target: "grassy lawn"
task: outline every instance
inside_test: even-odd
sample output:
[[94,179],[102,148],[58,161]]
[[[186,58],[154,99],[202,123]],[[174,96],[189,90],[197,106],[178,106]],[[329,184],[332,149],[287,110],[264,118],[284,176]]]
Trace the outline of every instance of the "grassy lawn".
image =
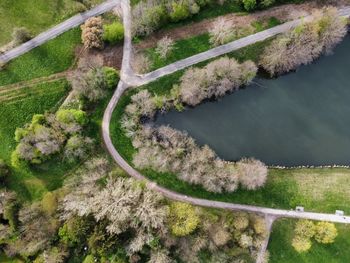
[[[161,173],[151,170],[145,170],[141,171],[144,175],[169,189],[192,196],[203,198],[237,203],[289,209],[293,208],[297,205],[304,205],[306,210],[313,211],[334,212],[337,208],[350,213],[350,205],[348,201],[350,197],[350,192],[348,186],[350,182],[350,170],[346,169],[298,169],[286,170],[270,169],[268,180],[265,187],[256,191],[248,191],[240,189],[234,193],[226,194],[216,194],[208,192],[198,186],[194,186],[177,179],[176,175],[169,173]],[[130,97],[138,91],[136,90],[131,90],[121,98],[113,114],[111,124],[111,136],[114,144],[122,156],[130,163],[132,162],[132,157],[135,150],[132,146],[130,138],[126,137],[123,130],[120,125],[120,120],[126,106],[130,101]],[[170,90],[173,84],[178,82],[184,71],[180,71],[160,79],[143,87],[147,89],[151,92],[158,95],[165,94]],[[264,42],[260,42],[229,54],[230,57],[234,57],[241,61],[249,59],[257,61],[264,47],[270,40]],[[208,61],[200,64],[205,65]]]
[[308,252],[299,254],[294,249],[291,245],[291,241],[293,237],[293,231],[296,220],[290,219],[282,219],[275,222],[273,228],[268,249],[270,252],[270,263],[343,263],[349,262],[350,256],[350,250],[348,249],[350,245],[350,225],[337,224],[338,236],[333,244],[323,245],[314,241],[311,248]]
[[[25,0],[0,0],[0,22],[1,26],[0,35],[0,46],[1,46],[11,41],[11,34],[14,27],[25,27],[35,35],[79,12],[83,11],[87,8],[79,1],[71,0],[37,0],[33,1]],[[92,3],[99,3],[103,0],[93,0]]]
[[80,43],[80,29],[77,28],[69,31],[39,47],[38,47],[27,53],[11,61],[4,69],[0,71],[0,86],[31,79],[50,75],[56,73],[61,72],[67,69],[72,65],[74,58],[74,49],[76,45]]
[[[16,143],[14,139],[15,128],[20,127],[29,122],[34,114],[43,113],[47,111],[55,112],[64,98],[67,94],[70,87],[66,79],[52,82],[40,84],[29,88],[23,88],[22,93],[26,94],[25,98],[10,100],[2,103],[0,98],[0,158],[5,160],[10,165],[11,153],[16,148]],[[42,197],[43,193],[54,190],[62,186],[63,179],[78,167],[80,163],[68,163],[59,157],[56,157],[40,165],[33,167],[26,167],[19,169],[12,168],[12,173],[8,182],[8,188],[17,192],[19,196],[22,200],[36,200]],[[90,114],[90,121],[87,132],[89,136],[93,138],[97,144],[102,143],[100,133],[101,121],[104,110],[111,96],[109,93],[109,96],[95,107],[89,110]],[[101,152],[101,146],[96,149]],[[31,94],[30,90],[34,90]]]
[[[36,86],[28,88],[23,88],[23,93],[26,94],[26,98],[12,100],[5,102],[0,102],[0,158],[4,159],[7,163],[10,163],[10,156],[16,145],[14,138],[14,132],[17,127],[22,127],[25,123],[29,122],[34,114],[40,113],[57,108],[58,104],[67,94],[69,87],[67,80],[62,80],[53,82],[40,84]],[[22,197],[29,199],[37,199],[44,191],[54,189],[60,186],[61,178],[69,168],[62,165],[57,161],[50,166],[44,165],[35,170],[27,169],[17,170],[13,169],[9,182],[9,188],[15,190]],[[30,94],[30,90],[36,91]]]
[[[177,61],[194,55],[208,50],[214,47],[209,42],[210,38],[208,33],[200,35],[185,39],[179,40],[175,42],[174,49],[167,58],[161,58],[156,52],[155,48],[151,48],[144,50],[150,59],[152,64],[151,70],[154,70],[160,68]],[[257,21],[251,24],[254,31],[253,33],[249,30],[240,37],[241,37],[273,27],[281,23],[280,21],[273,17],[265,21]],[[234,39],[230,40],[233,41]]]

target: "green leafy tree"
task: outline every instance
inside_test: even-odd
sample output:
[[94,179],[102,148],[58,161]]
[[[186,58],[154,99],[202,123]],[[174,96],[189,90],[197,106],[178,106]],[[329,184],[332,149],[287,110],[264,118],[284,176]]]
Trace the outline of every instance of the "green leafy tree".
[[113,22],[112,24],[108,24],[103,26],[104,30],[103,36],[103,40],[108,42],[112,44],[116,43],[124,38],[124,28],[121,22]]
[[334,224],[333,223],[325,222],[320,222],[316,224],[316,228],[315,239],[317,242],[325,244],[333,243],[338,234],[337,230]]
[[256,4],[257,6],[256,0],[242,0],[243,4],[245,10],[250,11],[254,10],[255,8],[256,10]]
[[184,236],[188,235],[194,231],[197,227],[200,222],[199,216],[196,213],[193,206],[190,205],[185,203],[176,202],[170,205],[170,215],[169,220],[170,228],[172,232],[175,236]]
[[295,237],[294,237],[292,241],[292,245],[294,248],[298,253],[302,253],[307,251],[311,248],[312,244],[311,240],[309,238],[305,238],[297,236]]
[[315,234],[315,226],[313,222],[309,220],[299,220],[296,224],[295,229],[294,231],[296,236],[307,238],[312,238]]
[[183,20],[187,18],[191,15],[190,11],[187,5],[180,3],[175,3],[175,1],[172,5],[172,10],[170,14],[170,17],[171,21],[176,22]]
[[112,89],[116,87],[118,83],[119,79],[119,75],[118,71],[111,67],[103,67],[103,71],[106,79],[108,89]]

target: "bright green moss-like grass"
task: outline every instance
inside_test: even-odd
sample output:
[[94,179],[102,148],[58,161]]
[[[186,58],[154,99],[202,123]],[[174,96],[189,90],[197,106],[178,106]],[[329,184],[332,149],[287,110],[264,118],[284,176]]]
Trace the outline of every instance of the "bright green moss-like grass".
[[[34,1],[26,0],[0,0],[0,22],[1,26],[0,35],[0,46],[1,46],[11,41],[11,33],[15,27],[26,27],[34,36],[46,30],[52,26],[64,20],[77,13],[85,10],[86,8],[80,1],[70,0],[32,0]],[[102,0],[93,0],[92,3],[95,4],[102,2]]]
[[80,42],[80,29],[77,28],[69,31],[37,48],[19,57],[8,63],[4,69],[0,71],[0,86],[46,76],[66,70],[72,65],[74,58],[74,49]]
[[[25,123],[29,122],[34,114],[43,113],[47,111],[56,109],[61,101],[67,94],[69,87],[67,80],[60,80],[53,82],[40,84],[30,88],[23,88],[23,90],[28,89],[35,89],[39,91],[34,94],[29,95],[23,99],[10,101],[9,103],[4,102],[0,102],[0,158],[10,163],[11,154],[17,145],[14,139],[14,133],[17,127],[22,127]],[[22,169],[13,169],[8,181],[10,189],[14,190],[22,197],[26,199],[34,199],[39,198],[44,191],[55,189],[60,186],[63,175],[70,168],[61,164],[60,160],[57,160],[50,165],[45,164],[33,170],[24,168]]]

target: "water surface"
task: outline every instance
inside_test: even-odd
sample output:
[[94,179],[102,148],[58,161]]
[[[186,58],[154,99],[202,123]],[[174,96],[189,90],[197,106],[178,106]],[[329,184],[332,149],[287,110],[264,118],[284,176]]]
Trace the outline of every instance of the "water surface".
[[201,145],[207,144],[222,158],[228,160],[236,160],[242,157],[255,157],[270,165],[284,165],[288,166],[305,165],[350,164],[350,39],[348,35],[345,40],[335,49],[334,54],[323,57],[310,65],[301,67],[296,73],[291,73],[275,79],[254,79],[256,83],[224,97],[217,102],[207,102],[193,108],[180,112],[172,111],[157,118],[156,125],[167,124],[177,129],[186,131]]

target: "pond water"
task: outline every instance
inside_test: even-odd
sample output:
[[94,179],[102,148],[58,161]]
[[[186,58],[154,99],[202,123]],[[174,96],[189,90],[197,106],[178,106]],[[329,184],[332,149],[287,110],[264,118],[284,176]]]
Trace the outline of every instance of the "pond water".
[[332,55],[322,57],[313,64],[299,68],[297,72],[288,74],[275,79],[255,79],[254,83],[241,90],[226,96],[215,102],[206,102],[194,108],[187,109],[181,113],[172,111],[158,117],[156,121],[156,125],[167,124],[176,129],[186,131],[201,145],[207,144],[222,158],[226,160],[236,160],[242,157],[255,157],[270,165],[283,165],[287,166],[306,165],[329,165],[334,164],[345,165],[350,164],[350,39],[348,35],[345,40],[337,47]]

